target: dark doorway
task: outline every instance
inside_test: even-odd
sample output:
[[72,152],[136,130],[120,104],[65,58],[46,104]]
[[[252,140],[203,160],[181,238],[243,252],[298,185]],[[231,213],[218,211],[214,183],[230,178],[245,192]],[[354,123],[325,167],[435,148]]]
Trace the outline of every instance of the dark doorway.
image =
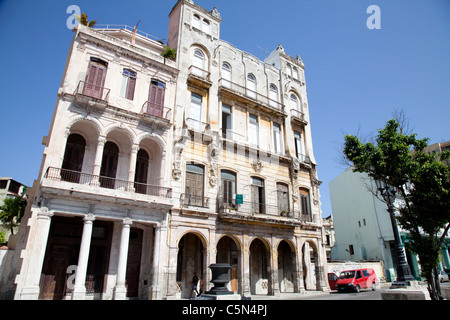
[[103,153],[102,164],[100,174],[100,185],[101,187],[114,189],[115,185],[115,180],[118,162],[119,150],[118,146],[114,143],[108,140],[105,144]]
[[[83,227],[83,221],[81,217],[75,217],[71,218],[54,216],[52,220],[43,266],[40,283],[40,299],[53,300],[61,300],[72,291],[67,285],[67,281],[70,274],[67,273],[67,268],[72,265],[76,266],[78,262],[79,251]],[[86,295],[102,294],[103,290],[103,283],[108,265],[111,240],[111,236],[112,224],[105,221],[94,221],[91,242],[85,286],[86,285]]]
[[143,238],[143,230],[136,228],[131,228],[130,233],[130,238],[127,263],[126,279],[127,293],[127,297],[139,297],[139,283],[141,263],[141,259]]

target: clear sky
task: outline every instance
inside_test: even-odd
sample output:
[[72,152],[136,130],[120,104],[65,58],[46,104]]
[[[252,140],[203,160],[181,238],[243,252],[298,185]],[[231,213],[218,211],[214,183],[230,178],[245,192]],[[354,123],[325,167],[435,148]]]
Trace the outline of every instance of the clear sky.
[[[242,50],[250,53],[262,60],[281,43],[288,54],[301,57],[305,64],[306,83],[315,156],[318,163],[318,176],[323,182],[320,188],[323,216],[332,214],[328,184],[346,168],[338,162],[345,134],[358,134],[363,137],[373,134],[387,122],[396,110],[403,110],[410,120],[410,126],[419,138],[428,137],[432,143],[450,140],[450,0],[198,0],[196,3],[209,10],[216,6],[222,17],[221,38]],[[0,151],[0,176],[9,176],[29,186],[37,178],[43,155],[42,137],[47,135],[52,117],[69,47],[74,33],[65,26],[70,14],[66,13],[68,5],[78,5],[88,16],[88,20],[97,19],[98,24],[124,24],[133,26],[141,19],[138,29],[166,40],[168,29],[168,15],[176,0],[155,1],[79,0],[0,0],[0,69],[4,75],[0,79]],[[371,14],[365,13],[370,4],[380,7],[381,29],[368,29],[366,23]]]

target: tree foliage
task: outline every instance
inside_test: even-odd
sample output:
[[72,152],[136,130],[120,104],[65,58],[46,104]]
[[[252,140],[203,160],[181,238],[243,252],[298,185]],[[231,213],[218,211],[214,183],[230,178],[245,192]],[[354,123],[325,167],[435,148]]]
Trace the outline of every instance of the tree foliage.
[[21,219],[24,213],[27,203],[26,197],[6,197],[2,206],[0,206],[0,220],[5,227],[10,228],[11,234],[15,233],[14,232],[13,228],[19,225]]
[[[364,172],[374,179],[396,187],[404,201],[399,207],[398,222],[411,235],[410,249],[419,256],[423,276],[427,279],[429,291],[432,299],[440,299],[440,289],[438,280],[437,267],[439,260],[440,247],[450,225],[450,199],[449,166],[443,161],[449,159],[449,154],[444,152],[438,157],[433,154],[428,154],[424,149],[427,145],[428,139],[417,139],[416,134],[404,134],[398,121],[393,119],[389,121],[383,129],[378,130],[378,135],[375,143],[363,143],[356,136],[350,135],[345,136],[344,154],[354,167],[354,171]],[[444,228],[444,232],[439,232]]]

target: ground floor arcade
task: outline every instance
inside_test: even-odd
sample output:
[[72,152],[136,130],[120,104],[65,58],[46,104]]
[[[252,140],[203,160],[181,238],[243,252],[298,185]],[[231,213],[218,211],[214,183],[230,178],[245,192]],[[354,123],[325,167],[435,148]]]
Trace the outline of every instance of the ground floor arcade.
[[244,226],[233,228],[225,228],[218,222],[215,227],[198,225],[170,223],[168,218],[164,223],[152,221],[144,222],[130,218],[112,219],[93,214],[71,215],[42,210],[33,221],[32,236],[37,240],[30,242],[21,272],[17,279],[16,299],[178,299],[191,297],[192,280],[195,275],[204,280],[203,292],[211,289],[209,265],[213,263],[227,263],[231,265],[229,289],[244,296],[259,294],[266,295],[276,295],[283,292],[301,292],[305,290],[326,290],[326,259],[319,233],[306,236],[292,229],[265,228],[261,226],[255,229]]

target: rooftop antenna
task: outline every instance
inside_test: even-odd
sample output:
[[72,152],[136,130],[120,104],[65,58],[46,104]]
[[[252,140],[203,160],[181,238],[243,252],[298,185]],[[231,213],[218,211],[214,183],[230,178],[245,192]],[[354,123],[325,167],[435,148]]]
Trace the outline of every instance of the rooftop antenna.
[[268,50],[268,49],[263,47],[257,46],[257,48],[263,51],[266,56],[269,51]]

